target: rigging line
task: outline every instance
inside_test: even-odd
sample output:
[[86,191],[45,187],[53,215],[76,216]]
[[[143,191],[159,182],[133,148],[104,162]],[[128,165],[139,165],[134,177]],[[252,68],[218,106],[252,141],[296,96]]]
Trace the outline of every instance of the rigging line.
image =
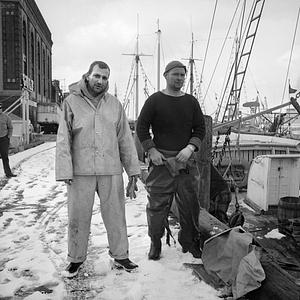
[[230,55],[226,69],[224,78],[220,92],[221,99],[220,104],[221,107],[223,105],[223,101],[225,97],[224,95],[225,93],[226,87],[226,83],[228,79],[228,76],[231,76],[230,69],[230,68],[232,64],[233,59],[232,58],[234,50],[235,44],[235,42],[233,41],[230,53]]
[[[189,79],[184,81],[184,85],[183,88],[185,88],[185,92],[188,93],[189,86],[190,82],[190,77],[187,78]],[[189,63],[186,71],[186,74],[188,74],[190,69],[190,65]]]
[[[240,40],[242,41],[244,38],[246,34],[247,30],[249,26],[250,20],[255,8],[255,2],[258,0],[254,1],[253,1],[246,23],[244,27],[244,30],[242,34],[241,35]],[[246,9],[245,5],[246,7],[246,2],[244,2],[244,9],[243,14],[244,14]],[[241,24],[241,33],[242,31],[243,26]],[[243,17],[241,22],[243,22],[244,18],[244,16]]]
[[[134,86],[136,81],[135,82],[135,78],[132,79],[132,71],[131,72],[128,83],[126,91],[125,98],[123,102],[123,106],[125,107],[125,110],[129,104],[130,100],[130,95],[132,92],[132,90]],[[133,61],[132,69],[133,71],[134,67],[134,63]],[[131,88],[129,89],[130,84],[131,84]]]
[[[248,26],[251,14],[254,8],[254,5],[255,1],[253,1],[252,6],[252,7],[248,16],[248,19],[246,23],[246,25],[247,26],[243,27],[245,16],[246,4],[246,0],[244,0],[242,8],[241,14],[238,21],[236,31],[235,40],[233,44],[235,48],[234,59],[234,63],[233,61],[234,66],[233,79],[233,84],[236,88],[237,83],[237,79],[236,75],[238,71],[239,66],[240,62],[242,65],[242,61],[239,55],[241,47],[241,43],[246,33]],[[235,92],[235,97],[237,100],[237,92]],[[238,104],[238,111],[239,109],[239,102]],[[238,30],[238,27],[240,27],[240,30]],[[244,32],[243,33],[243,28],[244,28]]]
[[190,79],[188,79],[188,81],[186,85],[185,93],[188,93],[190,83]]
[[211,23],[210,28],[208,39],[207,45],[206,47],[205,54],[202,67],[200,78],[200,82],[202,80],[203,72],[204,72],[204,68],[206,61],[208,50],[211,38],[211,35],[213,27],[216,11],[217,5],[218,4],[218,0],[216,0],[215,3],[212,19]]
[[130,103],[130,99],[129,98],[131,93],[132,95],[132,91],[135,84],[135,79],[134,79],[131,86],[130,90],[128,94],[127,99],[124,100],[128,100],[127,101],[124,106],[124,109],[125,111]]
[[215,109],[212,113],[208,114],[209,116],[213,117],[215,115],[216,111]]
[[[288,65],[285,81],[283,92],[281,103],[282,105],[283,103],[284,97],[286,89],[289,73],[290,66],[293,52],[294,45],[295,43],[296,35],[298,24],[300,11],[300,7],[299,6],[298,13],[296,23],[296,24],[293,37],[292,45],[291,49],[290,54]],[[281,108],[279,113],[281,114]]]
[[[235,37],[233,40],[231,51],[231,57],[234,55],[233,63],[231,63],[231,59],[230,58],[227,66],[225,75],[221,91],[220,93],[221,97],[221,104],[222,106],[225,97],[226,89],[228,86],[229,80],[227,76],[232,77],[232,80],[234,80],[234,72],[232,73],[231,74],[232,70],[234,64],[237,64],[237,54],[240,48],[240,42],[237,48],[236,46],[237,44],[236,36],[237,38],[237,30],[236,31]],[[241,27],[240,34],[240,40],[242,39],[241,35],[242,29],[242,25],[244,17],[245,7],[245,0],[243,0],[244,2],[242,9],[242,12],[237,21],[237,28],[240,26]],[[254,4],[253,3],[251,10],[252,12],[254,5]],[[246,30],[247,26],[246,27],[243,36],[245,35]],[[238,5],[239,7],[239,5],[241,1],[239,1]],[[248,20],[247,23],[248,25],[249,18],[248,16]]]
[[[223,120],[227,113],[229,118],[231,113],[228,104],[229,103],[234,106],[233,112],[232,116],[239,111],[240,103],[240,97],[242,89],[242,85],[244,81],[244,77],[246,72],[246,69],[244,71],[238,72],[240,65],[243,61],[243,56],[247,54],[250,55],[252,49],[254,38],[255,37],[261,13],[253,18],[254,13],[255,11],[256,5],[260,0],[255,0],[251,8],[250,13],[248,16],[248,20],[244,29],[244,34],[242,34],[242,23],[244,20],[244,16],[246,0],[244,0],[244,6],[241,17],[242,17],[237,24],[241,23],[240,36],[239,40],[236,33],[236,43],[237,45],[235,53],[236,57],[234,63],[231,68],[230,75],[226,85],[222,98],[222,102],[226,94],[226,91],[228,87],[228,84],[231,84],[230,93],[223,116]],[[248,53],[244,53],[245,47],[247,43],[247,37],[253,37],[253,38],[250,50]],[[251,21],[258,19],[256,24],[256,28],[254,33],[248,36],[251,26]],[[243,74],[242,80],[240,82],[240,86],[237,90],[237,83],[238,79],[237,78],[238,74]],[[239,52],[241,41],[243,42],[242,51],[239,56]],[[234,82],[230,83],[231,76]],[[247,67],[249,59],[249,57],[246,63],[246,67]],[[244,38],[245,32],[247,36]],[[263,6],[262,3],[261,10]],[[235,90],[235,93],[232,92]]]
[[[236,45],[236,54],[238,57],[238,55],[240,51],[241,46],[241,42],[246,32],[248,26],[246,26],[245,25],[244,32],[243,31],[243,25],[245,16],[246,2],[245,0],[244,1],[242,11],[242,13],[238,22],[239,24],[240,22],[240,28],[239,37],[237,37],[238,36],[238,33],[236,33],[236,37],[237,38]],[[238,58],[237,56],[235,60],[236,68],[238,67]],[[248,20],[246,23],[248,25],[248,21],[249,23],[251,13],[249,13]],[[253,4],[251,11],[252,11],[254,6],[254,1]],[[234,71],[237,72],[237,69]],[[238,27],[237,30],[238,32]]]
[[143,73],[143,74],[150,84],[153,89],[155,89],[149,78],[146,73],[142,63],[140,59],[140,65],[142,69]]
[[228,39],[229,34],[238,9],[240,2],[240,0],[239,1],[237,5],[233,16],[227,32],[222,45],[217,61],[215,66],[210,80],[204,96],[203,100],[204,102],[206,97],[211,84],[215,73],[219,62],[225,46],[227,38]]
[[131,69],[128,82],[127,85],[125,95],[123,102],[125,102],[128,94],[128,91],[130,83],[132,76],[132,75],[134,68],[135,59],[133,58],[132,62]]
[[257,85],[252,72],[250,66],[248,66],[248,72],[251,78],[254,85],[256,91],[258,92],[258,90]]

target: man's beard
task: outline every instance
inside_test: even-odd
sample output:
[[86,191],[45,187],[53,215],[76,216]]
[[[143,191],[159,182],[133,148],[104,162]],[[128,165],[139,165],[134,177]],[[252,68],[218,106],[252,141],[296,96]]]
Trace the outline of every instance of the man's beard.
[[93,91],[97,94],[99,95],[100,94],[104,92],[106,88],[106,86],[102,85],[96,85],[98,86],[94,86]]

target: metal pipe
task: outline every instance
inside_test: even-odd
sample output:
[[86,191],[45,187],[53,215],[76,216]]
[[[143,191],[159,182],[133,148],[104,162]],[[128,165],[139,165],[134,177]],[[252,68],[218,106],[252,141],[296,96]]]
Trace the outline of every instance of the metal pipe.
[[300,115],[300,107],[298,103],[295,98],[291,98],[291,101],[282,104],[266,110],[260,112],[252,115],[237,119],[232,121],[220,123],[221,124],[216,124],[213,128],[214,131],[222,128],[225,127],[236,125],[237,123],[246,121],[271,112],[277,109],[280,109],[284,107],[288,106],[292,104]]

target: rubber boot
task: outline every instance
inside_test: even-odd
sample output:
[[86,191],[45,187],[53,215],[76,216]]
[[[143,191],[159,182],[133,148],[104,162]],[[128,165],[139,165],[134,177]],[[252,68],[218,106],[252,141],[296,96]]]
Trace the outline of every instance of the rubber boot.
[[158,260],[160,259],[161,249],[162,244],[161,243],[161,239],[152,239],[151,242],[150,250],[148,254],[148,259],[151,260]]

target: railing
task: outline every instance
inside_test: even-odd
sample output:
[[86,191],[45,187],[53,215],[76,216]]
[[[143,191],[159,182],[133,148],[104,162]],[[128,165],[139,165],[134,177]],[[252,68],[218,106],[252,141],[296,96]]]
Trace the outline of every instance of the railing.
[[23,94],[22,96],[12,103],[4,112],[5,113],[9,115],[11,113],[20,106],[22,105],[22,99],[24,98]]

